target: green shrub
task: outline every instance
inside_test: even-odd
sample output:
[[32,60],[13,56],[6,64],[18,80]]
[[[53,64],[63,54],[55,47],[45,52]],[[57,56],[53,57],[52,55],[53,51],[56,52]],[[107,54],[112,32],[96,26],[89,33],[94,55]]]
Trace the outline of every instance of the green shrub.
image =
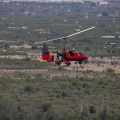
[[11,100],[8,100],[4,99],[6,100],[0,99],[0,120],[26,120],[27,118],[26,111],[25,113],[24,109],[22,109],[20,105],[18,105],[15,101]]
[[43,112],[46,112],[50,110],[51,108],[52,110],[52,108],[51,104],[46,103],[42,105],[41,108]]
[[65,91],[63,91],[61,95],[63,98],[67,96],[67,92]]
[[89,111],[91,114],[96,113],[96,110],[94,106],[89,106]]
[[33,92],[34,90],[34,88],[32,86],[28,85],[26,87],[25,85],[24,92]]
[[109,67],[106,71],[108,72],[106,73],[113,73],[114,71],[114,69],[110,68]]

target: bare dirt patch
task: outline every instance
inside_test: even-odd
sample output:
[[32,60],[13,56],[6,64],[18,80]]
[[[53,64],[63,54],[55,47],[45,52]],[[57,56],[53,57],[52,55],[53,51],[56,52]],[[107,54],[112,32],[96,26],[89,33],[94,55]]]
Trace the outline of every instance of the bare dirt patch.
[[101,59],[100,57],[96,57],[92,58],[94,57],[90,57],[89,56],[88,61],[87,63],[82,62],[84,63],[81,65],[77,64],[76,65],[73,61],[71,65],[72,66],[65,68],[69,70],[73,70],[73,69],[85,71],[85,70],[100,71],[102,72],[103,71],[107,70],[109,68],[114,69],[116,73],[120,73],[120,61],[119,63],[120,57],[113,57],[115,56],[112,57],[108,58],[110,57],[105,57]]

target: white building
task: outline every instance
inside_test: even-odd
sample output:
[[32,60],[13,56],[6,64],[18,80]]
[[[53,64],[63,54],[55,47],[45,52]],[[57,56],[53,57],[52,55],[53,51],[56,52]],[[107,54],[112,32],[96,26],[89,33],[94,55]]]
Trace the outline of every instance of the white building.
[[104,38],[113,39],[116,37],[114,36],[103,36],[100,38]]

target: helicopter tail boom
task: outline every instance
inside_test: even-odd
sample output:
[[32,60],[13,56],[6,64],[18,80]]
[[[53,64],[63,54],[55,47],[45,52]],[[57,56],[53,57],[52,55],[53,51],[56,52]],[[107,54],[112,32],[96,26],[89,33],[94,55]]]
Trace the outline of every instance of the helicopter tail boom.
[[48,52],[47,52],[43,54],[42,55],[42,60],[46,60],[48,62],[53,62],[54,60],[54,55],[50,56],[49,50]]

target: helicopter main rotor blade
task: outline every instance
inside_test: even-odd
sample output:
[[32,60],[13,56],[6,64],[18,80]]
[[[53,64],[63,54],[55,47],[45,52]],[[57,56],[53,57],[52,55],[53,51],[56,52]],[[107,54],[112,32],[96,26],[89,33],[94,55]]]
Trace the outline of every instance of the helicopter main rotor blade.
[[92,29],[96,27],[92,27],[81,31],[67,36],[54,39],[44,41],[38,42],[35,43],[35,44],[47,42],[58,40],[59,40],[71,37],[84,32]]
[[52,41],[59,40],[66,38],[67,37],[63,37],[55,39],[54,39],[43,41],[35,43],[35,44],[48,42]]
[[92,29],[96,27],[92,27],[87,29],[86,29],[82,31],[72,34],[67,36],[67,38],[71,37],[84,32]]

